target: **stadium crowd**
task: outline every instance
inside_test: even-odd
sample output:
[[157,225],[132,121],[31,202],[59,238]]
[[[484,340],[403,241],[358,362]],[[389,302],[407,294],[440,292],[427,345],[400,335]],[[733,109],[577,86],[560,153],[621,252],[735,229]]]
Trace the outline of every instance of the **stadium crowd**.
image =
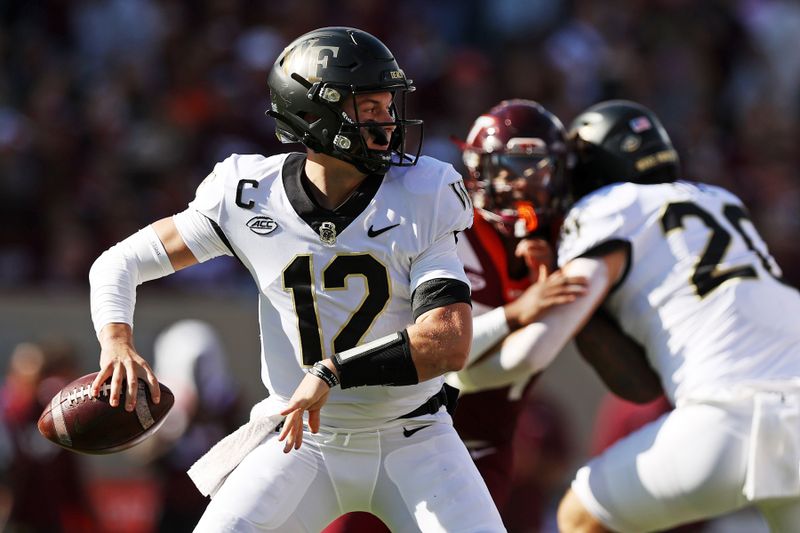
[[[154,219],[178,212],[214,164],[230,153],[268,153],[276,151],[273,122],[263,114],[269,104],[265,76],[284,43],[313,26],[346,25],[364,28],[387,42],[422,94],[410,98],[411,113],[426,120],[425,153],[461,164],[448,136],[466,131],[472,119],[502,97],[537,99],[568,123],[581,108],[601,99],[623,97],[644,103],[661,115],[683,158],[685,176],[725,186],[742,196],[790,282],[800,285],[800,252],[790,243],[800,227],[800,185],[797,147],[800,136],[800,60],[785,51],[800,49],[800,4],[786,0],[707,1],[675,0],[594,2],[590,0],[465,0],[386,2],[355,0],[277,2],[248,0],[44,0],[40,2],[4,2],[0,7],[0,287],[85,285],[88,268],[99,252]],[[218,262],[163,283],[191,283],[196,287],[245,286],[250,279],[232,262]]]

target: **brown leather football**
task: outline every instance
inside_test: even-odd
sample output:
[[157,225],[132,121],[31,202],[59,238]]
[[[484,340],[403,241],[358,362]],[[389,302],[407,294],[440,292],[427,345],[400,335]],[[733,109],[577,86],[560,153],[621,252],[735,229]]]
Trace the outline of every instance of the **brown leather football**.
[[153,404],[147,383],[139,378],[135,410],[129,412],[124,409],[125,397],[125,384],[119,406],[113,407],[109,404],[110,388],[110,378],[102,385],[99,398],[91,398],[90,385],[97,376],[96,372],[78,378],[60,390],[44,410],[38,421],[38,429],[43,436],[58,445],[73,451],[90,454],[109,454],[127,449],[141,442],[152,434],[161,426],[174,403],[174,395],[165,385],[160,384],[161,398],[159,404]]

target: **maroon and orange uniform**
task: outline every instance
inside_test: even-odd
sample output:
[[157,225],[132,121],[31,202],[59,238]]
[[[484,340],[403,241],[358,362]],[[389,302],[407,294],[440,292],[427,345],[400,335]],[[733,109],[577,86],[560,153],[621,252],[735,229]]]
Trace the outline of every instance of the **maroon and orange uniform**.
[[[468,448],[486,483],[501,514],[510,492],[513,464],[512,441],[518,417],[535,376],[521,376],[517,384],[460,396],[453,423]],[[514,257],[513,247],[509,250],[503,238],[493,226],[476,211],[472,227],[464,232],[465,238],[459,239],[458,252],[472,286],[473,311],[476,315],[504,305],[518,297],[531,283],[528,271],[520,259]]]

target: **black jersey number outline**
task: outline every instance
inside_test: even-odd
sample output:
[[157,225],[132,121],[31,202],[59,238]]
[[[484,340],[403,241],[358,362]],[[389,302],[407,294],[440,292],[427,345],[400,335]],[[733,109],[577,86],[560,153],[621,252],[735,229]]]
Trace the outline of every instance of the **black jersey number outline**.
[[[349,276],[364,276],[366,291],[360,304],[350,315],[333,339],[333,348],[336,353],[357,346],[363,337],[386,306],[390,297],[390,290],[388,272],[385,266],[368,253],[336,255],[322,271],[322,287],[324,291],[346,290]],[[298,321],[303,365],[310,366],[323,359],[322,337],[314,287],[312,255],[297,255],[283,271],[283,289],[291,292]]]
[[[668,203],[661,218],[662,229],[665,234],[674,229],[683,228],[683,219],[688,216],[694,216],[700,219],[711,231],[706,247],[696,264],[691,280],[699,297],[704,297],[727,280],[738,278],[757,278],[758,274],[752,265],[734,266],[726,270],[720,270],[719,265],[730,244],[731,235],[714,217],[711,213],[692,202]],[[750,221],[748,214],[741,206],[734,204],[724,204],[723,214],[742,238],[746,246],[759,257],[765,269],[774,277],[781,280],[775,273],[769,259],[756,248],[753,242],[744,231],[741,225],[742,220]]]

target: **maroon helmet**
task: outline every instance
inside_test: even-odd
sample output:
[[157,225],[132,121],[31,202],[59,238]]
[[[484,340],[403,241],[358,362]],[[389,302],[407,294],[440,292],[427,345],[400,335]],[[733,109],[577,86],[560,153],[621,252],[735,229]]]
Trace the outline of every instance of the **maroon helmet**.
[[517,237],[524,237],[535,233],[549,239],[553,228],[558,225],[561,212],[559,204],[563,198],[567,152],[566,133],[561,121],[536,101],[516,99],[503,101],[476,119],[465,141],[458,142],[463,154],[463,161],[470,173],[469,185],[474,205],[481,210],[504,231]]

